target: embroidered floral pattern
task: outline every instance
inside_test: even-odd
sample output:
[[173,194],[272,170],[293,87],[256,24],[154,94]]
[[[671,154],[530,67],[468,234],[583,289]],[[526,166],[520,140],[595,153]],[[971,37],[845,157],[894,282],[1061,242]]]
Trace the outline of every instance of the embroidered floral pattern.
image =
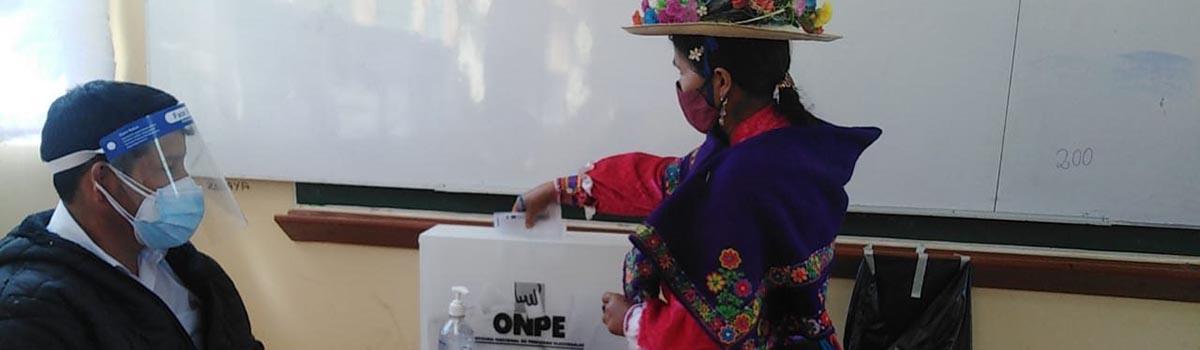
[[776,285],[789,286],[801,286],[813,282],[823,275],[826,269],[832,261],[834,255],[833,244],[815,251],[808,259],[799,264],[787,267],[775,267],[770,269],[767,274],[770,282]]
[[715,319],[710,322],[708,326],[712,329],[720,329],[724,328],[725,324],[723,320],[719,319]]
[[686,158],[691,158],[690,154],[688,157],[678,159],[668,165],[665,169],[663,177],[663,186],[664,194],[669,195],[675,191],[682,179],[682,165]]
[[636,302],[657,298],[657,293],[658,279],[655,274],[653,266],[638,249],[635,248],[626,254],[626,258],[624,264],[624,290],[626,297],[630,298]]
[[[758,336],[770,338],[769,343],[785,348],[800,347],[814,343],[836,349],[842,349],[837,340],[836,332],[828,311],[823,308],[811,317],[798,317],[794,315],[785,316],[778,324],[770,324],[765,320],[760,321],[758,328]],[[820,286],[818,296],[823,306],[828,283],[824,282]]]
[[783,284],[777,281],[787,281],[792,277],[788,273],[787,269],[770,269],[767,275],[770,282],[777,284]]
[[644,241],[648,248],[655,250],[659,248],[659,247],[662,243],[662,241],[660,237],[656,235],[648,238]]
[[719,335],[722,342],[728,344],[736,341],[737,333],[732,326],[726,326],[720,331]]
[[[811,317],[787,316],[769,325],[762,317],[762,300],[770,286],[800,286],[818,281],[833,258],[833,245],[817,250],[801,263],[786,267],[769,268],[762,281],[756,285],[741,269],[746,265],[740,251],[733,247],[724,249],[716,257],[717,269],[705,275],[703,286],[695,285],[679,267],[668,251],[667,245],[652,227],[640,226],[634,235],[634,239],[651,259],[639,259],[642,263],[652,261],[658,265],[646,269],[657,272],[705,327],[725,346],[733,346],[744,349],[766,349],[771,342],[755,338],[781,336],[777,339],[786,343],[787,335],[803,335],[812,340],[833,333],[833,324],[825,310]],[[821,286],[822,301],[827,283]],[[630,264],[627,256],[627,271]]]
[[707,276],[707,286],[712,293],[719,293],[723,291],[725,284],[725,280],[723,275],[714,271]]
[[575,175],[559,178],[554,183],[555,187],[559,194],[559,198],[560,202],[581,207],[594,207],[596,204],[596,198],[592,196],[593,181],[587,172],[592,170],[593,164],[589,164],[580,170],[578,175]]
[[636,248],[626,254],[624,264],[623,262],[624,270],[624,283],[625,292],[627,297],[633,297],[637,295],[637,292],[635,286],[639,283],[641,279],[650,276],[649,274],[643,274],[638,265],[637,252]]
[[749,332],[751,325],[752,321],[747,314],[740,314],[736,316],[733,326],[735,330],[740,334],[744,334]]
[[660,266],[664,269],[669,269],[673,267],[673,262],[670,258],[669,256],[660,256],[657,258],[659,266]]
[[823,309],[810,317],[800,317],[793,315],[785,316],[779,325],[782,329],[776,330],[776,334],[783,335],[802,335],[808,339],[815,340],[830,336],[834,334],[834,326],[827,310]]
[[738,296],[742,298],[746,298],[750,296],[752,292],[752,287],[748,280],[744,279],[738,281],[735,287],[735,292]]
[[743,262],[740,252],[733,248],[724,249],[717,258],[719,268],[705,276],[705,287],[716,299],[714,304],[695,291],[696,287],[677,266],[669,255],[665,245],[651,227],[641,226],[635,234],[635,238],[644,244],[649,255],[667,258],[668,265],[661,264],[661,258],[659,267],[664,271],[669,283],[682,297],[682,302],[695,312],[705,326],[716,335],[720,342],[730,345],[750,334],[760,316],[762,297],[765,293],[764,286],[754,287],[752,282],[738,269],[742,267]]
[[792,282],[797,284],[807,280],[808,272],[807,274],[807,269],[798,268],[793,270],[791,274]]
[[736,269],[740,267],[742,261],[740,255],[737,250],[731,249],[726,249],[721,252],[720,261],[722,268],[731,270]]
[[[684,299],[687,300],[694,300],[698,298],[698,294],[697,296],[695,289],[690,289],[685,291],[684,292]],[[719,327],[714,327],[717,328],[721,328]]]

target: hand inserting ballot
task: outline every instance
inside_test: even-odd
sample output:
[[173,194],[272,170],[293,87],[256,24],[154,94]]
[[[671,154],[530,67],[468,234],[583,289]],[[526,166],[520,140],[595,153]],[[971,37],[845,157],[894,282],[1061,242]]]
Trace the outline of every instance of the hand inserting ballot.
[[549,206],[558,204],[558,192],[552,182],[547,182],[530,190],[524,194],[518,197],[512,208],[512,212],[519,212],[534,213],[534,215],[526,215],[526,228],[532,228],[542,216],[537,214],[543,213]]

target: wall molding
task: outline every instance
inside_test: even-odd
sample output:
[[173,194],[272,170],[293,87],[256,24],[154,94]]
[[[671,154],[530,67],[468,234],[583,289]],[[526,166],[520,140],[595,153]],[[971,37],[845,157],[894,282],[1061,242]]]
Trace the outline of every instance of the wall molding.
[[[934,258],[957,259],[957,255],[969,255],[975,267],[974,286],[978,287],[1191,302],[1200,302],[1200,264],[1185,262],[1153,262],[978,251],[943,249],[931,249],[927,252]],[[318,242],[419,249],[418,241],[420,234],[438,224],[490,226],[489,220],[471,218],[461,219],[436,218],[411,215],[364,214],[333,211],[299,209],[275,216],[275,221],[292,240],[300,242]],[[856,237],[853,243],[837,242],[833,276],[853,279],[862,257],[863,237]],[[875,255],[916,257],[911,248],[880,245],[874,248]],[[629,234],[628,230],[569,225],[569,230],[621,234]]]

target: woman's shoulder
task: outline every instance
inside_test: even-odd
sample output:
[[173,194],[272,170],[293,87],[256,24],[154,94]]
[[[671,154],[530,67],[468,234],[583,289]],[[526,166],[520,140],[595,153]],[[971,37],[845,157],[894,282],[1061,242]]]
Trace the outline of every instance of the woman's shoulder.
[[882,134],[882,129],[871,126],[858,126],[850,127],[838,125],[821,120],[817,120],[811,124],[803,125],[796,125],[774,129],[747,140],[731,148],[748,154],[761,153],[780,153],[784,154],[809,151],[818,151],[835,154],[846,153],[860,153],[876,141]]
[[850,172],[861,154],[880,137],[882,130],[874,127],[844,127],[822,122],[818,125],[786,127],[770,131],[730,148],[720,167],[736,169],[741,173],[748,172],[755,175],[768,177],[779,176],[787,177],[796,176],[795,172],[808,172],[812,171],[846,173]]

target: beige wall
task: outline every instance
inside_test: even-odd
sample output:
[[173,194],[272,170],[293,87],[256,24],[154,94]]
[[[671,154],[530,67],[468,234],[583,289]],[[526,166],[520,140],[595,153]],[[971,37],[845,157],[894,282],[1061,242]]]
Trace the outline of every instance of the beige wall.
[[211,232],[202,232],[195,242],[198,247],[218,260],[236,282],[249,309],[256,334],[273,349],[411,349],[418,343],[418,254],[416,250],[292,242],[272,220],[273,215],[285,212],[294,206],[294,186],[289,183],[263,182],[249,182],[249,189],[239,191],[236,195],[248,218],[249,228],[237,236],[210,237]]
[[[235,280],[249,309],[256,334],[272,349],[415,349],[418,341],[418,252],[411,250],[293,242],[272,222],[272,216],[294,207],[294,186],[290,183],[250,181],[248,188],[235,193],[250,221],[246,232],[216,237],[210,232],[200,232],[194,243],[217,259]],[[975,347],[982,350],[1017,349],[1169,349],[1200,350],[1200,304],[986,289],[975,289]],[[55,197],[44,168],[38,163],[36,147],[0,146],[0,182],[4,187],[0,213],[0,226],[10,227],[28,212],[51,207]],[[114,38],[120,79],[141,82],[146,80],[143,24],[144,0],[112,0]],[[839,326],[846,311],[852,281],[836,280],[831,287],[829,305]]]
[[0,143],[0,232],[7,233],[8,229],[16,225],[28,214],[33,212],[52,208],[57,199],[48,169],[41,162],[38,151],[38,145],[17,145]]

